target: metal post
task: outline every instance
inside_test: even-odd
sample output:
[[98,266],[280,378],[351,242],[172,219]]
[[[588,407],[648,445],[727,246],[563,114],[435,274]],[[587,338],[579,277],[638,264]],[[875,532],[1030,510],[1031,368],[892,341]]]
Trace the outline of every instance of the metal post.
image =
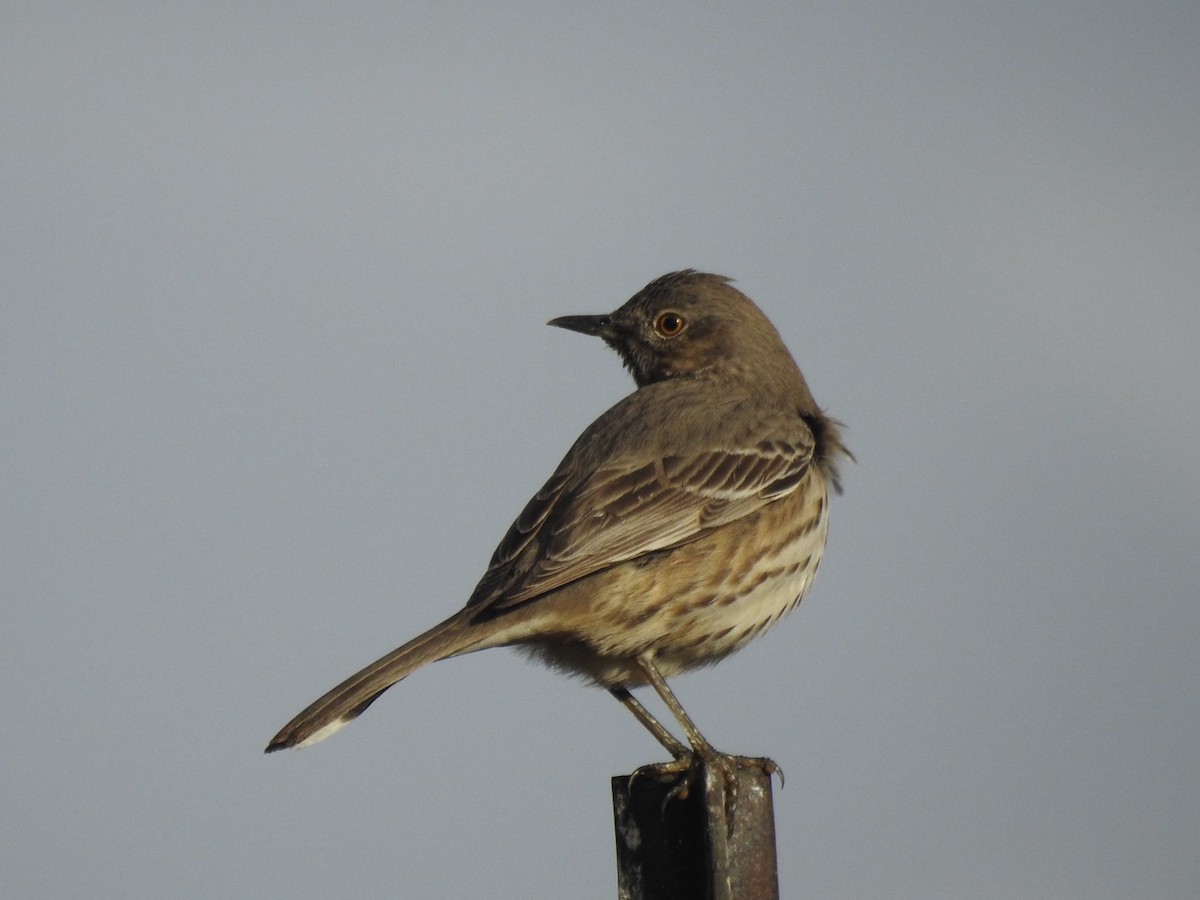
[[691,778],[686,795],[668,798],[676,780],[651,776],[616,776],[612,780],[617,850],[619,900],[779,900],[771,783],[770,775],[754,769],[738,768],[738,788],[731,830],[726,818],[726,789],[721,773],[704,766],[686,777]]

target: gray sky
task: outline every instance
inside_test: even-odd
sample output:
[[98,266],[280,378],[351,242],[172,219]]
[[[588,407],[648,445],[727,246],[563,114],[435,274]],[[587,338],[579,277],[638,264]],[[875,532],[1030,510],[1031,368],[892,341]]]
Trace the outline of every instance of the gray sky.
[[1200,166],[1200,11],[1194,2],[963,4],[218,4],[6,4],[0,39],[1,184],[0,481],[0,873],[5,897],[614,897],[609,778],[663,755],[633,719],[607,696],[498,650],[433,666],[398,686],[349,729],[315,749],[262,756],[276,728],[332,684],[460,606],[508,524],[586,424],[632,387],[614,355],[598,343],[542,326],[553,315],[608,311],[662,272],[688,266],[731,275],[772,317],[861,462],[847,472],[822,572],[800,611],[733,660],[674,682],[683,702],[719,748],[776,757],[789,776],[776,798],[784,896],[834,898],[1192,897],[1200,893],[1200,465]]

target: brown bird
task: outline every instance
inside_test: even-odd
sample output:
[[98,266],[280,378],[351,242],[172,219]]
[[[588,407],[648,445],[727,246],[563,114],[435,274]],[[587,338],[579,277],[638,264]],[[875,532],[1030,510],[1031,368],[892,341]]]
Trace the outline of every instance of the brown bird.
[[[730,760],[774,770],[773,762],[723,757],[701,735],[667,686],[664,677],[719,660],[738,650],[796,607],[812,583],[826,543],[829,485],[840,492],[837,462],[846,451],[836,423],[822,412],[775,328],[755,305],[723,277],[686,270],[657,278],[612,314],[558,317],[548,324],[600,337],[620,354],[638,387],[585,430],[541,490],[534,495],[502,540],[464,609],[344,681],[301,712],[270,741],[266,752],[318,742],[354,719],[390,687],[426,663],[491,647],[515,645],[556,668],[607,687],[673,755],[659,770],[681,771],[700,761],[721,764],[728,780]],[[690,749],[658,722],[628,689],[650,684],[682,725]]]

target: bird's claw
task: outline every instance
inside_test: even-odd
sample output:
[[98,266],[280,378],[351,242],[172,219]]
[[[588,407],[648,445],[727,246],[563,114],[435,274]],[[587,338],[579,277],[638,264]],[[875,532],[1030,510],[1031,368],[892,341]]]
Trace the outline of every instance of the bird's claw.
[[706,761],[710,768],[719,772],[724,784],[724,810],[728,838],[733,836],[739,793],[738,769],[742,769],[763,772],[768,778],[777,772],[780,776],[782,787],[783,781],[782,769],[771,759],[764,757],[747,757],[716,753]]
[[662,809],[665,815],[666,805],[673,799],[687,799],[693,774],[698,770],[700,764],[696,755],[691,752],[667,762],[647,764],[636,769],[629,777],[629,786],[631,790],[635,782],[644,777],[651,777],[660,781],[672,779],[674,783],[663,799]]
[[724,811],[728,836],[733,834],[739,788],[738,770],[743,769],[760,771],[769,777],[775,774],[779,775],[782,788],[784,781],[783,771],[777,763],[766,757],[746,757],[720,753],[710,747],[706,751],[694,751],[667,762],[649,764],[640,767],[631,774],[629,780],[630,790],[636,780],[645,777],[652,777],[659,780],[674,779],[674,783],[667,792],[662,803],[663,813],[671,800],[688,798],[693,779],[703,767],[720,773],[724,788]]

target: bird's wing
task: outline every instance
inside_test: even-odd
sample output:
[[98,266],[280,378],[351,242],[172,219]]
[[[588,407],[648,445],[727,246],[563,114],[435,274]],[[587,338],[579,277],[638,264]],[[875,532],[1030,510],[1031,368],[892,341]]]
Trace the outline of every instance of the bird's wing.
[[750,448],[711,449],[686,455],[672,455],[626,464],[608,464],[585,474],[576,471],[570,455],[529,503],[502,540],[468,605],[483,605],[496,613],[519,605],[580,578],[625,561],[686,543],[711,529],[744,516],[796,489],[810,466],[814,448],[810,435],[790,441],[766,440]]

